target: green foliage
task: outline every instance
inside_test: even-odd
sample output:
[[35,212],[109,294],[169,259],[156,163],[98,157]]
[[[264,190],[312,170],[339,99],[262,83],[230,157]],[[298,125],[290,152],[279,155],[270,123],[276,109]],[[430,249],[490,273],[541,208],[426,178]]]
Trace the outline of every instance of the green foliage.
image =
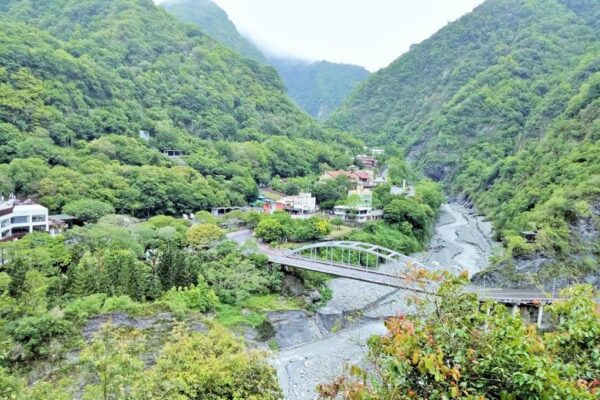
[[233,305],[240,305],[252,296],[268,294],[279,289],[281,284],[282,274],[279,268],[270,264],[265,256],[261,254],[245,255],[239,253],[235,250],[236,246],[233,242],[226,242],[215,248],[198,255],[192,262],[198,266],[198,271],[206,280],[222,302]]
[[206,399],[228,398],[238,399],[274,400],[281,397],[274,370],[266,362],[260,353],[246,350],[242,342],[222,328],[212,327],[207,334],[190,333],[184,329],[176,329],[157,360],[156,365],[149,371],[148,378],[149,384],[141,383],[147,398],[162,398],[185,399],[189,398]]
[[82,199],[66,204],[63,208],[63,212],[74,216],[81,221],[86,222],[96,222],[105,215],[114,213],[115,211],[112,205],[106,203],[98,200],[88,199]]
[[161,300],[167,303],[172,311],[180,314],[184,311],[191,310],[206,312],[214,309],[218,303],[218,299],[213,290],[211,290],[203,279],[199,280],[197,285],[184,288],[173,288],[163,294]]
[[307,219],[292,219],[289,214],[282,212],[277,212],[272,215],[265,217],[259,222],[255,231],[256,236],[269,244],[275,242],[280,243],[289,241],[294,242],[302,242],[321,239],[331,233],[331,225],[327,219],[320,217],[314,216]]
[[[339,132],[321,128],[287,99],[283,84],[273,69],[243,58],[216,43],[196,27],[179,23],[148,1],[121,0],[99,1],[58,0],[47,7],[33,7],[27,0],[12,0],[3,4],[0,14],[3,22],[0,31],[0,89],[3,99],[0,110],[0,189],[6,193],[13,191],[21,196],[35,196],[54,212],[60,212],[66,204],[85,212],[80,201],[94,200],[109,204],[118,212],[146,218],[156,214],[178,215],[217,206],[244,205],[257,197],[257,183],[267,183],[274,176],[290,177],[317,173],[324,167],[340,167],[349,161],[342,150],[346,147],[358,147],[358,142]],[[167,159],[160,152],[173,149],[184,151],[183,158]],[[136,137],[139,130],[147,130],[151,137],[147,142]],[[332,142],[332,146],[321,146],[322,141]],[[119,36],[127,31],[127,41]]]
[[352,376],[321,387],[323,397],[332,398],[339,393],[348,399],[418,399],[441,398],[538,399],[556,398],[567,399],[597,399],[600,310],[594,299],[598,295],[587,285],[566,290],[563,295],[566,299],[550,307],[554,316],[562,318],[556,330],[541,335],[532,325],[526,325],[519,315],[513,316],[503,305],[487,303],[481,306],[476,296],[463,289],[466,278],[450,278],[441,285],[437,296],[418,303],[426,314],[419,316],[402,316],[389,319],[386,323],[389,334],[382,337],[372,337],[369,344],[376,365],[375,376],[354,366],[350,371]]
[[215,225],[209,224],[200,224],[190,227],[186,233],[186,239],[188,244],[192,247],[196,249],[208,248],[212,246],[224,238],[224,234],[222,230]]
[[9,357],[15,361],[28,361],[52,356],[58,358],[58,354],[54,354],[60,339],[72,333],[73,328],[72,323],[65,319],[49,314],[44,314],[37,316],[31,316],[20,318],[19,320],[9,323],[6,327],[7,332],[15,343]]
[[279,73],[284,81],[291,97],[301,108],[314,117],[323,120],[339,107],[348,95],[371,74],[364,68],[356,65],[333,63],[325,61],[309,62],[302,60],[271,58],[270,62]]
[[[533,2],[518,0],[487,1],[471,13],[444,28],[427,40],[415,46],[388,67],[376,73],[358,89],[330,120],[330,125],[351,130],[375,143],[401,148],[427,176],[444,182],[452,192],[469,198],[493,221],[497,235],[509,247],[505,258],[537,254],[553,261],[547,267],[583,278],[590,270],[584,259],[597,258],[597,233],[586,235],[577,227],[598,222],[598,134],[599,42],[600,28],[597,23],[600,11],[598,2],[559,0]],[[537,231],[535,242],[523,246],[516,238],[523,231]],[[389,171],[392,179],[406,175],[396,166]]]

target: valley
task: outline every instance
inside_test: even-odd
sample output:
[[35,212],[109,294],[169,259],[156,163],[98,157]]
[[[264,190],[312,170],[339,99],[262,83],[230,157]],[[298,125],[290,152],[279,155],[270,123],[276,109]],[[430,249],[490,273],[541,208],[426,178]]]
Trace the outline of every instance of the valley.
[[[347,60],[341,45],[351,38],[351,55],[361,55],[361,65],[372,65],[418,30],[394,18],[416,10],[400,1],[364,6],[336,0],[306,10],[309,21],[286,21],[273,6],[265,10],[265,35],[250,34],[250,3],[220,0],[0,0],[0,400],[227,400],[592,399],[600,399],[600,3],[593,0],[477,0],[479,5],[459,19],[440,25],[430,38],[397,51],[395,61],[372,73],[361,66],[311,58],[299,48],[311,45],[310,35],[320,22],[341,46],[327,51],[332,60]],[[301,30],[285,52],[272,42],[293,28],[291,22],[300,22]],[[359,19],[343,31],[353,12]]]
[[[277,367],[279,381],[285,396],[286,400],[309,400],[318,399],[316,388],[318,384],[333,380],[342,374],[344,366],[352,364],[368,365],[367,357],[368,351],[367,340],[373,335],[385,334],[386,329],[383,323],[383,318],[411,312],[411,307],[405,303],[406,292],[343,278],[334,278],[328,284],[332,291],[332,297],[324,307],[317,311],[316,320],[322,334],[313,336],[305,343],[297,342],[290,346],[281,348],[273,357],[273,365]],[[454,202],[444,204],[428,251],[414,255],[429,265],[437,265],[442,269],[455,264],[461,267],[470,266],[469,273],[473,274],[486,266],[492,253],[491,227],[471,210],[458,203]],[[321,314],[334,320],[327,327],[318,324]],[[335,326],[337,320],[339,332],[330,332],[331,326]],[[293,336],[293,332],[284,332],[282,336]],[[342,323],[342,316],[348,317],[349,321]],[[281,329],[288,329],[284,324]]]

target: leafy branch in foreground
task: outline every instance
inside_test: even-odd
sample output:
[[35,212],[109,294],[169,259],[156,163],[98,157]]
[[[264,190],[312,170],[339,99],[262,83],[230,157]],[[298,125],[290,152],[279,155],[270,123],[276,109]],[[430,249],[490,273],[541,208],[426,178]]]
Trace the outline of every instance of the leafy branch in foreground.
[[600,308],[596,302],[597,295],[591,286],[583,285],[565,289],[562,293],[563,300],[547,308],[557,324],[555,329],[546,333],[539,332],[534,325],[525,324],[519,315],[512,315],[503,305],[490,303],[481,304],[475,294],[465,291],[466,277],[446,278],[440,287],[437,297],[417,304],[418,316],[404,315],[386,320],[387,336],[370,338],[369,344],[373,367],[367,371],[355,366],[349,367],[347,375],[318,387],[322,398],[335,398],[339,396],[349,400],[426,399],[494,399],[505,400],[528,399],[598,399],[600,394]]

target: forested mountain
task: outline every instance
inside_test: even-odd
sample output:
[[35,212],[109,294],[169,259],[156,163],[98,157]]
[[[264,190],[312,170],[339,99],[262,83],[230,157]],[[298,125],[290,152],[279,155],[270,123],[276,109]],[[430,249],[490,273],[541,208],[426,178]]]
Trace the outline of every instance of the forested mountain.
[[240,35],[235,25],[230,20],[226,12],[211,0],[169,0],[160,3],[170,14],[181,20],[199,25],[205,32],[225,46],[246,57],[265,64],[269,63],[261,51],[257,48],[247,39]]
[[[210,206],[246,203],[257,195],[257,183],[269,181],[272,176],[297,176],[319,171],[323,165],[342,166],[350,162],[336,146],[322,146],[323,141],[345,142],[342,134],[325,131],[288,99],[283,83],[273,69],[242,57],[219,44],[192,25],[181,24],[149,0],[55,0],[47,2],[8,0],[0,3],[0,192],[36,197],[56,212],[69,202],[85,198],[97,199],[111,204],[120,212],[146,216],[157,213],[193,212]],[[162,156],[161,150],[182,150],[186,156],[184,160],[170,160]],[[138,130],[150,131],[149,142],[138,138]]]
[[[503,239],[509,251],[497,264],[517,282],[525,275],[511,272],[542,272],[567,277],[579,277],[598,272],[600,201],[598,187],[600,180],[600,2],[587,0],[489,0],[469,14],[449,25],[399,58],[389,67],[375,74],[346,100],[345,104],[330,118],[330,125],[356,131],[362,139],[375,143],[402,146],[411,160],[430,176],[445,181],[453,193],[468,196],[493,220],[498,236]],[[536,240],[527,243],[522,231],[534,231]]]
[[342,103],[346,96],[350,93],[363,81],[370,75],[369,71],[362,67],[356,65],[333,63],[325,61],[311,62],[290,59],[270,58],[270,62],[277,70],[286,84],[290,97],[304,110],[316,118],[324,119]]
[[225,11],[210,0],[169,0],[161,4],[168,12],[183,21],[194,23],[200,26],[202,30],[222,44],[249,58],[274,67],[282,77],[288,90],[289,96],[305,111],[316,118],[323,119],[341,104],[344,98],[361,82],[369,76],[369,72],[362,67],[353,65],[333,63],[324,61],[318,62],[272,57],[268,59],[252,44],[238,32],[236,27],[229,19]]

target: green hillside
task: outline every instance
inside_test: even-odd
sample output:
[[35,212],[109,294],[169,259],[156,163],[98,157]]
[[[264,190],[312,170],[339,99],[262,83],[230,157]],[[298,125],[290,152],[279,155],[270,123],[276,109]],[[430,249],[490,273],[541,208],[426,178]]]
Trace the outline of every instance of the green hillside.
[[160,3],[169,13],[182,21],[193,23],[199,26],[203,31],[222,44],[249,58],[267,65],[272,65],[279,73],[283,79],[289,95],[298,106],[315,118],[324,119],[341,104],[345,97],[361,82],[369,76],[369,72],[362,67],[353,65],[333,63],[324,61],[318,62],[311,62],[286,58],[266,58],[254,45],[241,35],[224,10],[210,0],[170,0]]
[[321,119],[326,119],[360,83],[366,79],[371,74],[364,68],[356,65],[333,63],[325,61],[315,62],[307,62],[299,60],[270,58],[270,62],[277,70],[285,82],[290,97],[304,110],[314,117]]
[[249,41],[238,33],[236,26],[230,20],[226,12],[211,0],[169,0],[161,3],[168,13],[183,21],[197,24],[210,36],[225,46],[230,48],[244,56],[267,65],[268,62],[264,55]]
[[[600,202],[598,188],[600,177],[599,143],[600,77],[600,3],[586,0],[497,0],[488,1],[466,16],[442,29],[431,38],[417,45],[387,68],[375,74],[346,100],[345,104],[330,118],[330,125],[355,131],[360,138],[373,143],[400,146],[409,158],[429,176],[445,181],[452,192],[468,197],[494,222],[497,234],[506,244],[508,251],[497,263],[501,271],[511,271],[509,278],[521,283],[524,273],[541,271],[555,276],[580,277],[598,272]],[[529,244],[521,235],[522,230],[537,232],[536,240]]]
[[[36,197],[57,213],[69,202],[90,198],[109,203],[119,212],[146,216],[151,214],[192,212],[211,206],[243,204],[257,196],[257,183],[268,182],[272,176],[300,176],[319,171],[324,166],[342,166],[349,162],[337,145],[322,146],[322,141],[344,142],[343,135],[323,130],[288,99],[282,82],[273,69],[242,57],[220,45],[194,26],[181,24],[148,0],[58,0],[43,3],[24,0],[8,0],[0,6],[0,192]],[[172,149],[184,151],[184,159],[169,160],[160,153]],[[149,142],[138,138],[138,130],[150,131]]]

